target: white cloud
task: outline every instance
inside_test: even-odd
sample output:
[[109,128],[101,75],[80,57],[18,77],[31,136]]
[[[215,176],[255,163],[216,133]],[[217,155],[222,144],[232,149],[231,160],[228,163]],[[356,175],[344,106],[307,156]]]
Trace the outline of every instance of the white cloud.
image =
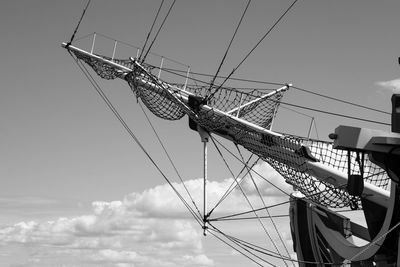
[[400,78],[398,79],[397,79],[386,81],[381,81],[376,83],[376,84],[385,89],[392,91],[394,93],[399,93],[400,91]]
[[[132,266],[211,266],[216,263],[205,254],[202,242],[202,230],[192,219],[183,205],[169,186],[165,184],[146,190],[141,193],[133,193],[125,197],[120,201],[96,201],[92,203],[92,213],[87,215],[67,218],[63,217],[50,221],[32,221],[20,222],[8,227],[0,228],[0,247],[9,243],[14,243],[52,249],[65,258],[69,255],[75,255],[76,261],[100,263],[109,263],[113,266],[128,264]],[[220,214],[246,211],[250,209],[240,190],[236,188],[219,208]],[[226,179],[221,181],[210,181],[208,185],[208,194],[209,202],[215,204],[226,190],[232,183],[234,179]],[[282,199],[271,186],[256,175],[252,175],[268,205]],[[280,187],[287,187],[281,177],[266,164],[262,163],[256,166],[255,170]],[[193,193],[193,197],[200,207],[202,207],[202,179],[185,181],[188,191]],[[259,203],[258,196],[248,176],[243,183],[243,187],[252,203]],[[44,261],[50,254],[39,249],[36,259]],[[174,186],[184,192],[182,185],[175,182]]]
[[185,255],[179,259],[177,261],[183,265],[190,266],[210,266],[214,265],[214,261],[213,260],[208,258],[206,255],[202,254],[200,255],[193,256],[191,255]]
[[96,254],[92,256],[92,259],[96,262],[108,262],[127,263],[142,262],[146,260],[145,257],[139,256],[136,252],[132,251],[120,251],[109,249],[101,249],[103,250],[99,250]]

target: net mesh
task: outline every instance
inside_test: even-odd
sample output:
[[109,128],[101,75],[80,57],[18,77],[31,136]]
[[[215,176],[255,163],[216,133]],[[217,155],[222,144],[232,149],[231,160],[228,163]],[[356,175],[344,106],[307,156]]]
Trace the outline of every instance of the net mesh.
[[[287,182],[303,193],[306,197],[319,204],[333,208],[341,208],[351,206],[361,207],[361,200],[357,197],[351,196],[347,193],[346,184],[334,186],[327,182],[331,177],[315,177],[311,175],[312,171],[307,163],[311,161],[317,161],[324,165],[347,174],[348,162],[347,152],[333,149],[332,144],[328,142],[307,139],[290,135],[276,135],[267,134],[262,130],[270,128],[280,101],[286,90],[278,90],[265,96],[265,91],[255,90],[248,92],[227,88],[210,88],[206,86],[195,86],[171,85],[160,80],[152,72],[151,66],[143,64],[143,68],[138,66],[131,60],[112,59],[113,62],[128,68],[133,71],[127,71],[103,60],[96,59],[79,52],[74,52],[77,57],[90,65],[99,76],[106,79],[124,78],[138,98],[140,98],[149,110],[158,117],[169,120],[179,120],[185,115],[189,116],[191,120],[205,129],[224,136],[255,154],[269,164],[285,178]],[[363,174],[365,181],[388,191],[389,179],[385,171],[365,157]],[[355,153],[351,152],[350,159],[351,173],[360,173],[360,166]],[[198,106],[189,106],[185,97],[191,96],[198,100]],[[198,108],[208,96],[211,91],[215,92],[211,99],[207,99],[207,108]],[[250,124],[257,127],[249,127]]]

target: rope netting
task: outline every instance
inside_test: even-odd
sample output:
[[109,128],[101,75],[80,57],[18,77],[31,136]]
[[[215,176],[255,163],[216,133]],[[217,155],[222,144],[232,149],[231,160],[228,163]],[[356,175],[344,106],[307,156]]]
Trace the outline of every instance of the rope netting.
[[[328,176],[317,179],[309,174],[309,169],[304,162],[298,161],[298,167],[292,167],[288,164],[285,164],[282,160],[278,160],[271,157],[266,157],[260,156],[283,176],[289,184],[291,184],[308,198],[315,202],[327,207],[336,208],[341,208],[351,206],[358,208],[362,208],[360,198],[349,195],[346,189],[347,183],[336,187],[327,182],[332,177]],[[348,174],[348,158],[347,151],[333,149],[332,143],[318,140],[313,140],[287,135],[282,138],[292,143],[301,144],[309,149],[311,155],[323,165]],[[364,181],[383,189],[388,190],[389,188],[390,180],[385,171],[380,167],[369,160],[368,155],[365,155],[363,173]],[[360,165],[357,161],[357,156],[355,152],[350,152],[350,163],[352,174],[361,174]],[[303,149],[302,152],[296,152],[299,154],[307,157],[306,153]]]
[[[289,183],[311,200],[322,205],[333,208],[339,208],[351,206],[361,207],[361,202],[359,198],[349,195],[346,190],[346,184],[334,186],[328,182],[331,177],[315,177],[311,175],[312,170],[308,162],[318,162],[326,166],[342,172],[347,175],[348,163],[347,151],[333,149],[332,143],[307,139],[290,135],[278,135],[270,134],[262,129],[270,129],[281,99],[288,87],[284,87],[267,94],[263,90],[243,91],[230,88],[220,88],[215,92],[216,87],[175,85],[161,81],[156,75],[152,73],[153,69],[148,65],[144,64],[140,66],[132,60],[111,59],[103,57],[106,61],[94,58],[83,53],[74,51],[75,55],[92,67],[99,76],[106,79],[124,78],[136,95],[152,113],[161,118],[169,120],[180,120],[184,115],[188,115],[192,121],[206,130],[223,136],[242,146],[262,159],[273,167]],[[383,189],[388,189],[389,179],[385,171],[365,157],[363,175],[365,181]],[[360,173],[359,161],[355,153],[351,153],[350,164],[352,173]],[[108,62],[114,62],[130,70],[120,68]],[[214,93],[212,98],[206,98],[213,89]]]

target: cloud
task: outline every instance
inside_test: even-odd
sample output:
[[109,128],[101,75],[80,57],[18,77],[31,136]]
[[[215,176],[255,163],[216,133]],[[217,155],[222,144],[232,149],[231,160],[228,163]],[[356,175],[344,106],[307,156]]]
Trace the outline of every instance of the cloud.
[[[55,220],[39,221],[23,221],[7,227],[0,228],[0,247],[11,243],[25,245],[38,248],[38,252],[35,257],[42,265],[47,260],[50,266],[54,253],[67,262],[71,261],[71,255],[75,255],[76,264],[87,262],[106,264],[113,266],[122,266],[126,264],[133,266],[211,266],[216,263],[206,255],[202,242],[202,229],[196,224],[168,184],[164,184],[151,188],[140,193],[136,192],[130,194],[118,201],[93,201],[91,213],[82,216],[70,217],[61,217]],[[221,213],[227,214],[250,210],[249,206],[240,189],[236,188],[217,210]],[[210,203],[215,204],[235,180],[230,178],[219,181],[210,181],[208,185],[208,197]],[[258,186],[259,190],[267,203],[271,204],[281,200],[282,196],[266,182],[256,175],[252,175]],[[263,162],[256,166],[255,170],[280,187],[286,187],[290,189],[273,169]],[[184,182],[189,192],[193,193],[193,198],[202,208],[202,179],[195,179]],[[242,187],[251,202],[260,205],[259,196],[249,176],[243,180]],[[182,184],[173,183],[180,192],[184,192]],[[46,253],[40,248],[47,247]],[[50,256],[48,251],[54,251]]]
[[386,81],[382,81],[376,82],[377,85],[383,88],[391,91],[395,93],[398,92],[396,93],[400,92],[400,78],[398,79],[397,79]]

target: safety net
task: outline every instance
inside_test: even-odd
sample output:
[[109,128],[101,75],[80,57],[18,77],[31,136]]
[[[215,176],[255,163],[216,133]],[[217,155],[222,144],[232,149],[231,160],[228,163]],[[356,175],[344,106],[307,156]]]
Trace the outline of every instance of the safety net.
[[[361,208],[360,198],[349,195],[346,189],[346,184],[334,186],[328,182],[330,177],[314,177],[307,162],[318,162],[324,165],[347,174],[348,168],[348,151],[334,150],[331,143],[283,134],[269,134],[264,129],[268,130],[271,126],[281,99],[288,87],[276,90],[268,94],[261,90],[244,91],[231,88],[221,88],[206,86],[172,84],[161,80],[152,71],[152,67],[143,63],[138,64],[133,60],[112,59],[98,56],[94,57],[78,51],[73,51],[77,58],[87,63],[101,77],[107,79],[123,78],[127,81],[132,90],[153,114],[161,118],[169,120],[178,120],[187,114],[193,124],[229,139],[245,148],[258,156],[273,167],[290,184],[314,202],[332,208],[352,207]],[[364,159],[363,170],[364,181],[387,190],[389,185],[389,178],[384,170],[370,161],[366,155]],[[350,164],[352,172],[360,173],[360,160],[354,152],[350,154]],[[211,99],[209,93],[213,92]]]

